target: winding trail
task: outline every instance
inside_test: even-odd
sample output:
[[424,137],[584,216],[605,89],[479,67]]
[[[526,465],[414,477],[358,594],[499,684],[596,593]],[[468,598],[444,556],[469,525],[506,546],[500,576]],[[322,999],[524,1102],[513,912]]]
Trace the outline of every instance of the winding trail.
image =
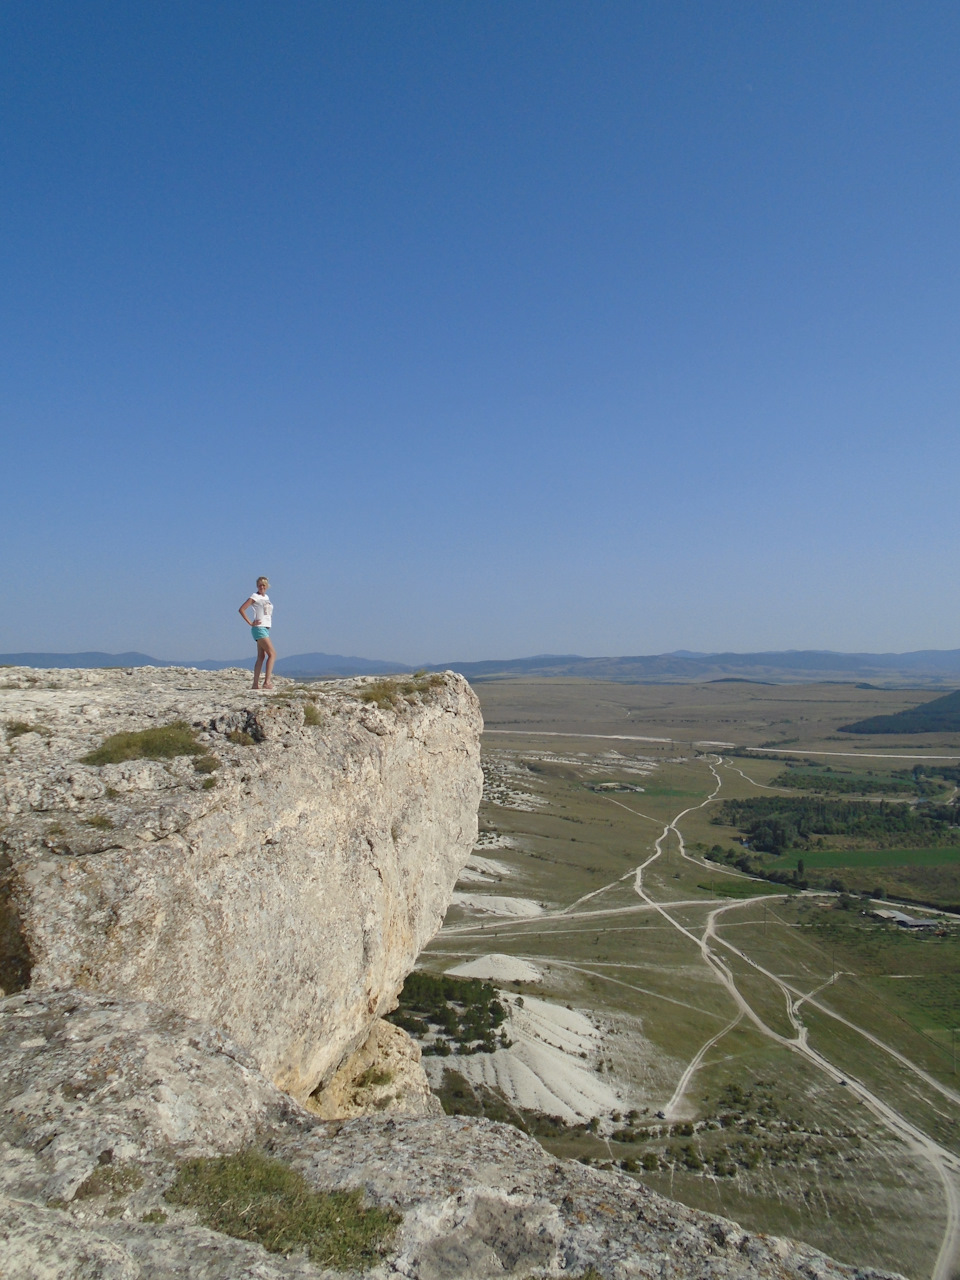
[[747,750],[766,754],[786,754],[804,756],[823,756],[855,758],[859,759],[932,760],[960,761],[960,756],[954,755],[939,755],[931,753],[919,754],[887,753],[873,753],[854,751],[845,752],[835,751],[806,750],[778,748],[748,747]]
[[[707,761],[717,785],[702,804],[686,808],[665,825],[655,844],[654,853],[635,869],[634,888],[640,898],[699,948],[703,960],[729,994],[737,1009],[735,1017],[700,1048],[685,1070],[663,1113],[668,1117],[677,1113],[689,1084],[711,1049],[746,1018],[762,1035],[802,1057],[837,1084],[843,1082],[884,1126],[932,1166],[943,1187],[946,1211],[945,1231],[930,1280],[952,1280],[960,1249],[960,1192],[956,1176],[960,1174],[960,1158],[930,1137],[856,1078],[842,1071],[808,1043],[808,1032],[799,1013],[805,1002],[859,1034],[878,1049],[894,1058],[904,1069],[954,1103],[960,1104],[960,1096],[891,1046],[843,1016],[832,1011],[815,998],[828,982],[805,994],[777,976],[716,933],[716,920],[726,912],[781,895],[762,895],[719,906],[708,914],[703,934],[699,936],[675,919],[668,910],[679,903],[659,904],[644,890],[643,871],[662,855],[663,845],[671,832],[676,835],[681,856],[701,867],[701,862],[688,854],[678,824],[686,815],[714,801],[723,786],[717,766],[726,763],[718,756],[715,764]],[[723,947],[766,978],[781,991],[793,1036],[784,1036],[769,1026],[741,993],[731,968],[714,947]]]
[[[625,874],[561,908],[551,909],[531,920],[506,919],[464,923],[443,928],[444,938],[492,938],[507,931],[512,938],[535,932],[549,934],[551,922],[591,921],[634,915],[655,915],[695,946],[703,962],[733,1003],[732,1015],[699,1009],[677,998],[552,956],[550,964],[624,986],[648,998],[662,1000],[723,1020],[723,1025],[709,1036],[686,1065],[663,1112],[666,1119],[679,1118],[690,1085],[712,1051],[741,1024],[748,1023],[762,1036],[800,1057],[835,1084],[843,1084],[887,1130],[930,1166],[943,1188],[946,1224],[930,1280],[953,1280],[960,1262],[960,1157],[936,1141],[850,1072],[839,1068],[811,1044],[801,1011],[811,1007],[864,1039],[874,1050],[893,1059],[904,1073],[959,1108],[960,1092],[946,1085],[894,1047],[822,1002],[818,996],[836,980],[837,974],[805,991],[767,968],[717,932],[725,914],[791,896],[786,894],[765,893],[716,905],[716,897],[659,901],[645,888],[644,872],[664,854],[665,846],[673,834],[680,857],[700,869],[750,882],[751,878],[740,871],[704,861],[688,852],[679,825],[684,818],[718,799],[723,787],[722,769],[734,772],[759,789],[778,790],[756,781],[718,754],[700,757],[713,774],[714,788],[702,802],[686,807],[666,823],[610,796],[604,798],[643,822],[662,826],[649,856]],[[782,996],[787,1033],[771,1026],[740,989],[734,967],[738,962],[764,978]],[[591,906],[602,894],[620,888],[630,881],[640,903],[611,907]],[[673,913],[691,907],[708,908],[702,930],[682,923]],[[956,759],[960,757],[909,756],[886,754],[867,758],[912,759]],[[868,757],[862,752],[792,752],[798,754]],[[558,734],[554,736],[624,738],[628,735]],[[529,959],[543,965],[542,953]]]
[[676,1117],[686,1091],[694,1075],[700,1067],[708,1052],[743,1020],[743,1012],[739,1010],[735,1017],[709,1040],[705,1043],[689,1064],[682,1075],[671,1098],[663,1109],[666,1120],[672,1120]]

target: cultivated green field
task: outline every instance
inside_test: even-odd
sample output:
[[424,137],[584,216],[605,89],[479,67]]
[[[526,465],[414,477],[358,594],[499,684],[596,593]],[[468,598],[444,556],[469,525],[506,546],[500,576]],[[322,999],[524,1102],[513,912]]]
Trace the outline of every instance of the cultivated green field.
[[837,851],[821,850],[806,851],[802,856],[807,869],[825,868],[923,866],[960,865],[960,848],[927,849],[895,850],[891,849],[873,850],[850,849]]
[[[736,1218],[748,1228],[798,1236],[845,1261],[949,1280],[956,1270],[960,1096],[954,1060],[954,1028],[960,1027],[960,933],[952,918],[922,936],[867,918],[856,899],[774,885],[702,858],[711,846],[739,847],[740,832],[710,822],[720,800],[799,792],[774,786],[785,761],[742,753],[748,747],[790,738],[790,750],[852,752],[855,758],[818,756],[833,766],[888,776],[917,762],[960,756],[960,741],[940,737],[900,744],[838,735],[837,724],[913,705],[911,692],[856,690],[848,686],[630,686],[558,679],[489,681],[477,685],[488,726],[480,842],[441,932],[420,962],[437,973],[476,960],[508,975],[494,980],[510,1007],[513,1048],[427,1061],[448,1108],[514,1119],[557,1153],[620,1166],[666,1195]],[[956,874],[958,847],[919,850],[803,849],[807,878]],[[506,965],[523,961],[541,979],[512,978]],[[793,850],[779,860],[795,867]]]

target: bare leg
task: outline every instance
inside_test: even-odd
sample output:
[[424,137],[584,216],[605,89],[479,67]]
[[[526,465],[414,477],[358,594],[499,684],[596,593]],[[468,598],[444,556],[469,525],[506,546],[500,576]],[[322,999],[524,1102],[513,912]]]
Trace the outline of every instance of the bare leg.
[[261,669],[264,661],[265,655],[260,646],[262,642],[258,642],[257,656],[254,669],[252,689],[258,689]]
[[258,664],[266,656],[266,665],[264,673],[264,681],[263,688],[268,690],[273,688],[272,681],[272,672],[276,656],[276,652],[269,638],[258,641]]

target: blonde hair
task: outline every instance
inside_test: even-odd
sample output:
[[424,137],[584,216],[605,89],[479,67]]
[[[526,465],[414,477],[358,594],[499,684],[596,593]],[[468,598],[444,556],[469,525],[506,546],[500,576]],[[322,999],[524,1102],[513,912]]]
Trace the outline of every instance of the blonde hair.
[[265,576],[259,576],[256,583],[258,589],[262,583],[268,587],[269,587],[269,579]]

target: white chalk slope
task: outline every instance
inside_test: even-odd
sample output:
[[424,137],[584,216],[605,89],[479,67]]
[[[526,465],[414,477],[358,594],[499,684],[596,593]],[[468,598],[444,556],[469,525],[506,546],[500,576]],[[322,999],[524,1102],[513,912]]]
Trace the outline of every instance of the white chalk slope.
[[428,1057],[423,1060],[432,1084],[439,1085],[445,1066],[461,1072],[471,1083],[499,1088],[513,1105],[561,1117],[566,1123],[576,1123],[621,1107],[623,1102],[596,1069],[600,1057],[601,1033],[585,1015],[528,995],[520,998],[501,992],[500,998],[510,1011],[504,1027],[514,1045],[491,1054],[456,1055],[446,1058]]
[[499,983],[504,982],[542,982],[544,976],[539,968],[520,958],[500,953],[493,953],[463,963],[447,970],[450,975],[468,977]]

